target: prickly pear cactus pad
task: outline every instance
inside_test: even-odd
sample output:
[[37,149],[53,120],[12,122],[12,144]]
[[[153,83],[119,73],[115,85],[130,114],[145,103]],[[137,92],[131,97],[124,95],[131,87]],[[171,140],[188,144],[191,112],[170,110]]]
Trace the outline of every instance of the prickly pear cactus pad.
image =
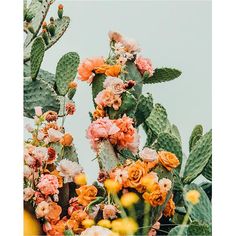
[[[175,79],[181,79],[182,72],[178,69],[154,65],[150,59],[142,56],[141,48],[137,42],[117,32],[109,31],[109,48],[108,55],[81,59],[77,51],[63,54],[50,72],[41,67],[47,64],[47,49],[55,45],[69,26],[70,18],[64,15],[64,6],[59,4],[55,15],[47,15],[55,0],[32,0],[30,4],[24,3],[24,30],[26,34],[24,46],[24,116],[31,121],[24,126],[27,133],[24,143],[24,187],[23,192],[25,210],[36,223],[35,229],[42,234],[50,236],[56,235],[85,236],[89,235],[104,236],[135,236],[175,235],[179,236],[202,235],[211,235],[212,157],[212,131],[205,132],[202,125],[196,125],[189,137],[187,153],[182,145],[181,130],[173,122],[173,114],[168,114],[168,104],[162,105],[149,90],[152,85],[157,89]],[[77,83],[88,82],[87,91],[93,105],[89,115],[79,113],[78,125],[69,130],[70,117],[77,113]],[[81,154],[78,145],[77,137],[80,121],[87,118],[89,123],[84,133],[79,133],[79,143],[85,137],[95,156]],[[97,162],[97,181],[91,183],[82,166],[83,160]],[[200,175],[204,181],[200,183],[196,180]],[[80,45],[87,49],[90,45]],[[141,137],[142,131],[146,132]]]

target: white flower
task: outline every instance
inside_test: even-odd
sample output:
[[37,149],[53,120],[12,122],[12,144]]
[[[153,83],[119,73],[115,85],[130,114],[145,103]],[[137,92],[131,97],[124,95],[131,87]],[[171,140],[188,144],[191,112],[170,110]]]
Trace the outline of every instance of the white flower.
[[63,136],[63,134],[59,131],[52,128],[51,128],[47,131],[48,133],[48,135],[50,142],[58,142]]
[[119,43],[115,43],[114,47],[112,48],[114,48],[114,52],[116,55],[120,55],[120,54],[124,53],[124,45],[122,43],[118,42]]
[[115,176],[115,180],[120,183],[122,183],[126,180],[128,179],[128,171],[125,169],[123,169],[117,168],[114,173]]
[[88,228],[80,234],[82,235],[80,236],[108,236],[112,235],[112,231],[106,228],[99,226],[93,226],[89,228]]
[[27,124],[26,123],[25,128],[28,132],[33,132],[34,128],[29,124]]
[[60,161],[58,167],[57,165],[57,170],[59,171],[61,176],[64,177],[64,183],[73,182],[73,180],[74,176],[82,172],[83,169],[82,168],[77,162],[73,162],[69,160],[65,159],[64,159]]
[[156,151],[150,148],[146,147],[139,153],[140,158],[144,161],[147,162],[151,162],[156,160],[157,159],[157,155]]
[[35,115],[39,117],[42,115],[42,107],[40,106],[36,106],[35,108],[34,106],[35,111]]
[[166,192],[168,192],[171,188],[172,184],[171,180],[170,180],[166,178],[163,178],[159,180],[159,184],[161,191]]
[[24,201],[28,201],[33,197],[35,192],[32,188],[28,187],[26,188],[24,188],[23,193],[23,197]]

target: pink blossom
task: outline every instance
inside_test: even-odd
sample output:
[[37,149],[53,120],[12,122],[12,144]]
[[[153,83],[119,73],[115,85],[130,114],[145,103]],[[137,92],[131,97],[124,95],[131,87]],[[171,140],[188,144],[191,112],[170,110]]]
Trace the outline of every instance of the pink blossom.
[[76,110],[75,105],[73,102],[70,102],[66,103],[66,104],[65,108],[68,115],[73,115],[74,114]]
[[43,194],[48,195],[58,194],[59,193],[58,188],[59,186],[57,177],[53,175],[47,174],[41,176],[40,181],[37,186],[38,188]]
[[101,139],[105,138],[107,139],[110,135],[114,134],[119,131],[119,128],[107,117],[103,118],[100,118],[92,122],[89,127],[87,131],[87,138],[90,139],[92,146],[96,151],[97,148],[97,142]]
[[117,218],[116,213],[118,212],[117,208],[113,205],[109,204],[110,205],[105,205],[103,211],[103,218],[105,219],[109,219],[113,220],[113,219]]
[[139,56],[139,57],[136,58],[135,63],[137,66],[139,70],[142,75],[145,73],[143,72],[148,72],[149,76],[152,76],[154,71],[153,72],[152,63],[150,59]]
[[32,174],[33,170],[27,165],[24,165],[24,177],[28,179],[32,176]]
[[112,31],[110,31],[109,30],[108,35],[111,41],[112,40],[116,42],[121,42],[123,39],[123,37],[120,33]]
[[48,133],[48,135],[50,142],[58,142],[63,136],[63,134],[59,131],[52,128],[51,128],[47,131]]
[[135,156],[138,152],[138,149],[140,141],[140,137],[137,132],[137,130],[135,130],[134,134],[134,138],[133,142],[129,143],[128,143],[127,147]]
[[24,201],[28,201],[33,197],[35,192],[31,187],[26,187],[28,188],[24,188],[23,192],[24,196],[23,195]]
[[29,124],[27,124],[26,123],[25,128],[28,132],[33,132],[34,128]]
[[39,161],[42,162],[46,161],[48,157],[48,149],[45,147],[36,147],[33,152],[34,157]]
[[120,78],[114,77],[107,77],[104,82],[103,85],[104,88],[110,88],[113,93],[117,95],[121,94],[125,91],[124,88],[124,83]]
[[45,135],[42,131],[39,131],[37,137],[38,140],[41,141],[42,141]]
[[35,109],[35,114],[38,118],[39,117],[42,115],[42,107],[41,106],[37,106],[33,108]]
[[126,39],[128,38],[122,40],[122,42],[123,46],[124,44],[125,50],[125,51],[131,53],[131,54],[135,54],[139,52],[140,50],[140,48],[138,44],[135,40],[131,39]]
[[142,159],[143,161],[147,162],[151,162],[156,160],[157,159],[157,155],[156,151],[150,148],[146,147],[139,153],[139,155]]

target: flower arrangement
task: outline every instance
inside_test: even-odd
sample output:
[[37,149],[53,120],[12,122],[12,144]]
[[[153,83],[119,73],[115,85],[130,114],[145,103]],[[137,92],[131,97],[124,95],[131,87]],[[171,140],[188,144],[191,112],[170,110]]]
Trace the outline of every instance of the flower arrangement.
[[[169,68],[154,68],[151,60],[140,55],[141,49],[137,42],[117,32],[108,32],[110,49],[107,57],[97,57],[86,59],[81,62],[77,53],[71,52],[64,55],[58,62],[55,75],[40,69],[45,50],[59,39],[69,23],[68,17],[63,16],[63,5],[58,5],[58,19],[51,18],[49,25],[44,21],[47,12],[34,10],[42,7],[40,1],[35,1],[25,10],[24,29],[27,33],[24,57],[24,116],[34,119],[34,127],[26,123],[25,127],[30,136],[24,143],[24,185],[23,194],[25,210],[25,235],[45,234],[50,236],[59,235],[105,236],[146,235],[151,236],[160,235],[211,235],[211,131],[203,134],[203,127],[199,124],[193,129],[189,142],[189,155],[185,164],[183,161],[182,141],[177,127],[169,121],[166,109],[159,103],[154,104],[152,94],[142,94],[143,86],[169,81],[181,76],[180,70]],[[90,113],[91,123],[87,129],[87,137],[96,156],[100,169],[97,180],[93,183],[87,183],[86,174],[80,164],[72,134],[66,132],[64,126],[67,117],[77,112],[73,98],[77,90],[76,73],[80,81],[86,81],[92,88],[94,110]],[[142,126],[147,136],[145,147],[140,147],[139,131]],[[208,181],[199,184],[193,183],[200,174]],[[47,9],[53,3],[46,1]],[[40,15],[43,20],[37,21]]]

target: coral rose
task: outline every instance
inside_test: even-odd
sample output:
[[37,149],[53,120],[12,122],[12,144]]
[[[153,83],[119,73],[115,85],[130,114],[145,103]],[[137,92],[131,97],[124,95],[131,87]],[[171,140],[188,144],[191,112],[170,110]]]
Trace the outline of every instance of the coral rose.
[[142,75],[146,72],[150,75],[148,76],[152,76],[154,71],[153,70],[151,60],[147,58],[144,58],[140,56],[136,58],[135,63],[137,65],[138,69]]
[[104,64],[104,59],[100,57],[101,58],[93,58],[84,60],[79,66],[78,69],[79,79],[83,81],[87,81],[87,82],[91,83],[95,74],[93,72],[94,70]]
[[60,219],[60,215],[62,211],[62,209],[58,204],[54,202],[50,202],[48,208],[49,206],[49,212],[46,214],[45,219],[49,221],[56,221]]
[[172,153],[167,151],[159,151],[158,154],[158,158],[162,165],[169,171],[173,170],[172,169],[177,167],[180,163],[178,159],[175,154]]
[[78,203],[84,206],[86,206],[92,201],[96,199],[96,194],[97,196],[98,191],[96,187],[92,185],[88,186],[89,185],[86,185],[82,186],[80,188],[76,189],[76,192],[78,196]]
[[147,174],[147,170],[145,164],[139,160],[129,166],[128,169],[128,178],[126,184],[128,187],[137,188],[141,186],[141,181],[142,177],[146,175]]
[[95,120],[99,118],[105,117],[106,116],[106,112],[105,111],[101,105],[97,105],[97,106],[94,112],[93,113],[93,117]]

